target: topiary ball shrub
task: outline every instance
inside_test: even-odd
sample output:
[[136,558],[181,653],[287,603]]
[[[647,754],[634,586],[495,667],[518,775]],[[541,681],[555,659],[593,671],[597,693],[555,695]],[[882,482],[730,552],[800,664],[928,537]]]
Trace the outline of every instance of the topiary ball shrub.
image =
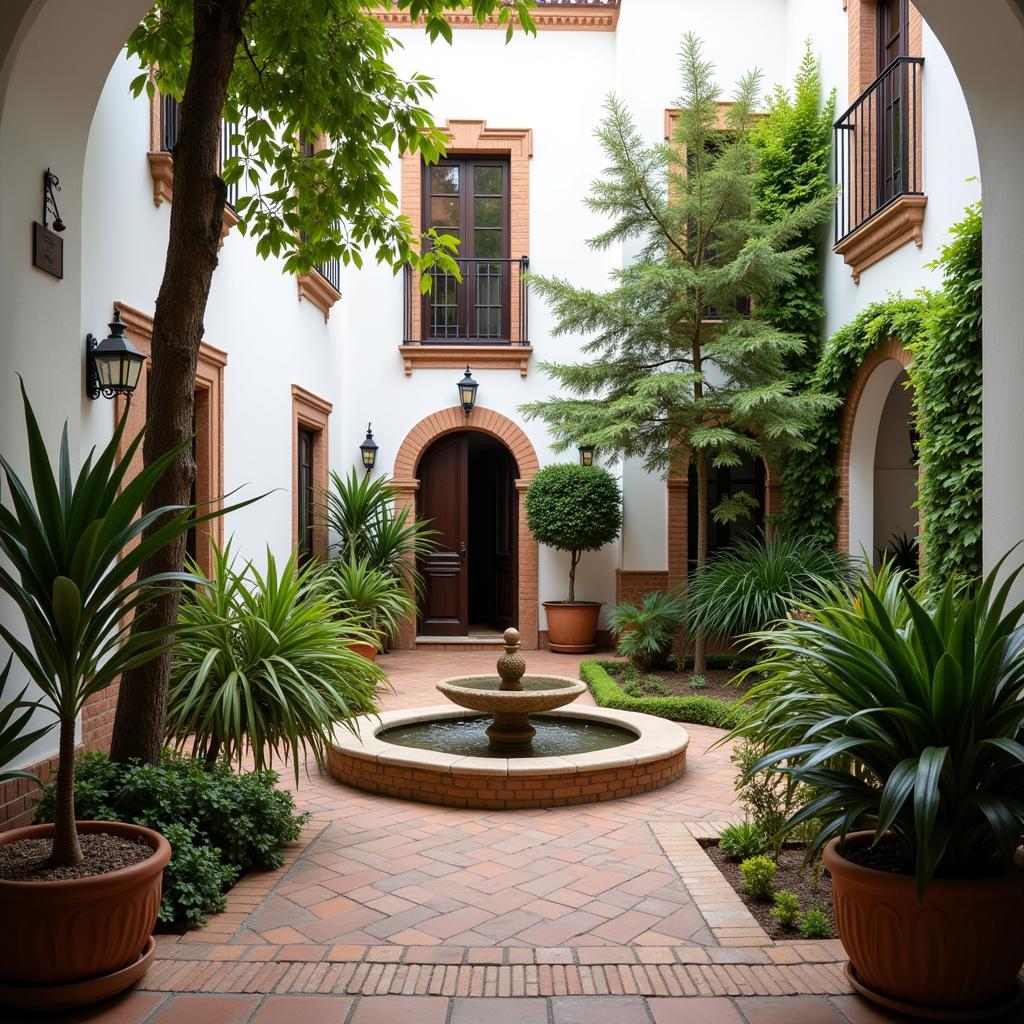
[[[157,830],[172,844],[172,857],[164,875],[159,924],[163,930],[180,931],[203,924],[208,914],[224,910],[224,894],[245,870],[278,868],[283,863],[280,844],[296,840],[308,815],[296,814],[293,795],[276,787],[277,773],[270,771],[236,772],[221,762],[206,770],[199,760],[166,753],[161,765],[114,763],[102,752],[81,753],[76,762],[75,806],[78,819],[130,822]],[[53,821],[55,790],[48,784],[37,808],[37,823]]]
[[575,601],[575,572],[582,552],[598,550],[618,538],[622,524],[622,500],[618,481],[602,467],[571,464],[556,464],[540,469],[526,491],[525,506],[528,527],[538,542],[571,554],[568,596],[569,604]]
[[742,861],[740,868],[743,890],[755,898],[768,901],[772,898],[774,887],[774,880],[777,868],[775,863],[767,857],[762,855],[758,855]]

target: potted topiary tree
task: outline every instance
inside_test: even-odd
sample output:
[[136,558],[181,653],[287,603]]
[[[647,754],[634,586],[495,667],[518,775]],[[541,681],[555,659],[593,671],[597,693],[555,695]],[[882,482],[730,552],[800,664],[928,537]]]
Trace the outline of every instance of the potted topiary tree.
[[736,732],[773,751],[753,764],[748,774],[774,769],[790,779],[808,800],[788,822],[783,832],[810,821],[820,826],[809,853],[824,847],[824,862],[831,875],[837,930],[849,956],[848,979],[861,994],[888,1008],[928,1019],[966,1019],[1012,1012],[1023,996],[1018,974],[1024,961],[1024,873],[1018,868],[1024,823],[1024,605],[1007,606],[1019,570],[997,586],[999,567],[978,586],[963,590],[950,580],[935,600],[916,599],[901,573],[886,566],[850,593],[836,586],[813,605],[813,616],[757,635],[766,652],[755,671],[767,674],[746,696],[746,710]]
[[0,456],[9,502],[0,506],[0,548],[7,561],[0,569],[0,589],[22,613],[27,640],[0,622],[0,635],[43,695],[38,704],[54,713],[60,730],[54,823],[14,829],[0,835],[0,1003],[36,1009],[64,1008],[104,999],[131,985],[148,967],[155,947],[151,937],[160,903],[162,875],[172,853],[166,838],[148,828],[119,822],[76,821],[74,803],[76,718],[89,697],[112,684],[126,669],[157,656],[175,627],[129,633],[129,621],[160,588],[200,581],[184,572],[137,580],[136,571],[153,552],[219,512],[196,517],[192,508],[165,507],[139,517],[142,501],[181,449],[172,450],[130,478],[129,473],[143,435],[136,437],[119,457],[125,418],[98,457],[90,456],[74,479],[65,425],[56,476],[29,401],[22,387],[32,485],[24,484],[8,461]]
[[616,479],[602,467],[571,464],[557,464],[540,469],[528,488],[525,497],[527,523],[537,542],[570,553],[568,597],[566,601],[545,601],[544,606],[547,615],[550,650],[563,653],[586,653],[594,650],[601,602],[576,601],[575,590],[576,569],[583,552],[597,550],[616,539],[622,527],[621,493]]

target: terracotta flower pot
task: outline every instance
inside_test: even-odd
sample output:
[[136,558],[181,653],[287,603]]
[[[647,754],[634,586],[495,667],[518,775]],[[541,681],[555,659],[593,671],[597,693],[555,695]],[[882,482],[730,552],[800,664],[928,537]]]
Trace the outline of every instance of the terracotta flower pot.
[[596,638],[601,602],[556,602],[552,601],[543,603],[546,612],[548,625],[548,643],[550,650],[560,653],[586,653],[594,651],[596,647]]
[[[140,863],[95,876],[59,881],[0,881],[0,1003],[57,1009],[107,998],[129,986],[147,969],[152,952],[151,936],[160,906],[163,871],[171,856],[171,846],[157,831],[127,823],[78,821],[79,834],[104,832],[149,843],[154,854]],[[53,835],[53,824],[24,827],[0,834],[0,845]]]
[[[1019,996],[1017,976],[1024,961],[1024,876],[1018,873],[968,880],[933,879],[919,905],[914,878],[864,867],[845,859],[838,851],[838,838],[825,845],[824,862],[832,877],[834,911],[839,936],[850,959],[851,981],[862,995],[892,1009],[933,1020],[978,1018],[1006,1010]],[[872,832],[859,832],[848,835],[847,844],[863,844],[871,840]]]
[[353,652],[372,662],[376,661],[378,650],[376,646],[368,643],[351,643],[347,645]]

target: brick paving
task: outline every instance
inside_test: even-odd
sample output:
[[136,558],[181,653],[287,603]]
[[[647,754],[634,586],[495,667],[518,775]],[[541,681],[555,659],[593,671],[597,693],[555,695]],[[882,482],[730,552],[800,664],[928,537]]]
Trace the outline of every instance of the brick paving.
[[[888,1019],[849,993],[838,942],[771,942],[721,879],[696,841],[736,815],[727,749],[708,749],[722,734],[719,730],[687,725],[691,738],[686,776],[658,791],[607,803],[542,810],[482,811],[427,806],[356,791],[309,770],[296,791],[297,803],[312,816],[301,840],[288,848],[282,870],[249,874],[230,892],[227,911],[186,936],[159,936],[156,960],[138,989],[95,1009],[34,1020],[110,1024],[478,1024],[822,1024],[875,1024]],[[395,689],[382,701],[385,709],[437,704],[437,678],[490,670],[497,652],[395,652],[381,659]],[[535,672],[576,676],[579,658],[530,651],[527,662]]]

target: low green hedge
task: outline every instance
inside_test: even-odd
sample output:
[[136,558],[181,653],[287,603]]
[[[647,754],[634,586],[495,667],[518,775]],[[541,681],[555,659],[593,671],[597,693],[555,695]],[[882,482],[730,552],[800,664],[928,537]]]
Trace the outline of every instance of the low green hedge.
[[580,666],[580,677],[588,686],[598,706],[626,711],[643,713],[675,721],[726,728],[730,728],[735,724],[734,702],[703,696],[675,696],[636,698],[626,694],[607,670],[605,663],[601,659],[584,660]]

